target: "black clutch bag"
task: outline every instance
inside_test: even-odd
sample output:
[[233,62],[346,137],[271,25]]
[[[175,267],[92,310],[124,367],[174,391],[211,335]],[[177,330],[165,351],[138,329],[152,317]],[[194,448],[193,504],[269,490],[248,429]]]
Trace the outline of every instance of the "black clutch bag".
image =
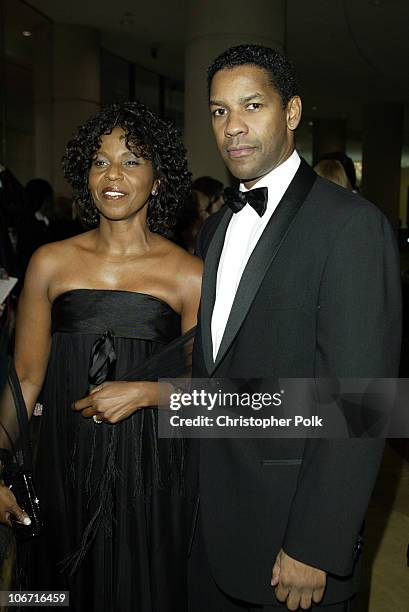
[[0,406],[0,459],[3,468],[2,475],[4,482],[13,493],[20,508],[26,512],[31,521],[30,525],[21,524],[12,518],[11,520],[16,538],[20,541],[39,535],[43,527],[43,521],[41,515],[40,503],[33,478],[32,452],[27,412],[19,381],[12,361],[10,361],[8,376],[5,387],[1,395]]
[[25,511],[31,520],[31,525],[25,525],[18,522],[12,518],[11,520],[16,539],[20,541],[25,540],[38,535],[41,533],[43,526],[41,515],[40,504],[36,492],[32,474],[29,470],[18,469],[12,474],[5,474],[4,479],[5,483],[13,493],[20,508]]

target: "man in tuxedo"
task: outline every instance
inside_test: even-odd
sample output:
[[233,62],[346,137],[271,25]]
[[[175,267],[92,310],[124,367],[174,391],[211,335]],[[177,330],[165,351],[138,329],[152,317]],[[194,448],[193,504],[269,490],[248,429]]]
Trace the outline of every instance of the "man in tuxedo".
[[[401,316],[398,254],[392,229],[380,210],[360,197],[317,176],[295,151],[294,134],[301,118],[301,103],[291,63],[277,51],[254,45],[244,45],[228,49],[214,61],[208,72],[210,114],[218,149],[230,172],[240,181],[239,191],[227,191],[227,205],[205,222],[198,239],[197,252],[205,261],[200,314],[194,349],[193,376],[200,378],[356,378],[395,377],[398,373]],[[190,609],[194,612],[274,610],[281,607],[293,610],[321,607],[336,612],[350,609],[350,600],[357,589],[357,564],[362,543],[361,528],[383,451],[381,439],[240,439],[203,439],[194,445],[199,463],[199,497],[189,561]]]

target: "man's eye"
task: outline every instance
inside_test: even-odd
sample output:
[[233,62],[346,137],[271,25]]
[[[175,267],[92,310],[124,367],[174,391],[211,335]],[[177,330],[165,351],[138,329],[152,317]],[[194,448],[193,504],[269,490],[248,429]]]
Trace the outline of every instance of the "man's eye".
[[226,111],[224,108],[217,108],[219,109],[215,109],[212,113],[213,116],[216,117],[225,116],[223,115],[227,112]]
[[250,103],[247,107],[247,109],[252,110],[259,110],[262,106],[262,104],[260,103]]

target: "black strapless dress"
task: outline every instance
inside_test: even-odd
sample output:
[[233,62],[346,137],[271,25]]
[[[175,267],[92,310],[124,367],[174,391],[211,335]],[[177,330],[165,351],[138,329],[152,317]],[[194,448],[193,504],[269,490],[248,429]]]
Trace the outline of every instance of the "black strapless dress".
[[62,294],[54,301],[52,309],[52,344],[47,375],[42,394],[43,411],[36,463],[35,476],[46,523],[45,534],[32,541],[29,588],[70,591],[71,609],[76,611],[127,612],[183,612],[186,608],[186,555],[191,506],[185,496],[183,487],[184,455],[183,441],[158,439],[155,409],[143,409],[116,425],[98,424],[72,411],[71,403],[87,394],[90,353],[96,342],[106,330],[111,330],[116,357],[115,379],[121,380],[130,369],[143,363],[153,354],[180,335],[180,317],[168,304],[147,294],[123,291],[75,289]]

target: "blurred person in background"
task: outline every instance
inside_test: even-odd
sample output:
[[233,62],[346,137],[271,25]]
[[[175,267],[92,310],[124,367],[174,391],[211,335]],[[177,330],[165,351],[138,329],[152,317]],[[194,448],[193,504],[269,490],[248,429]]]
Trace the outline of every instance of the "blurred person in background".
[[[17,242],[16,235],[16,228],[24,210],[23,188],[18,180],[7,167],[0,163],[0,278],[7,278],[11,276],[21,279],[22,267],[16,249]],[[17,285],[4,302],[0,304],[0,392],[4,384],[7,367],[7,359],[9,348],[9,338],[12,328],[13,314],[19,287]]]
[[40,178],[36,178],[29,181],[24,188],[25,210],[21,218],[17,229],[18,239],[17,249],[25,270],[32,255],[37,248],[51,241],[49,232],[50,220],[50,215],[53,208],[53,190],[49,182]]
[[195,253],[195,246],[196,238],[205,220],[212,214],[218,211],[224,202],[223,197],[223,183],[206,175],[195,180],[192,184],[192,189],[179,213],[174,236],[175,242],[191,253]]
[[72,237],[83,232],[84,228],[81,223],[76,213],[75,203],[72,202],[72,199],[61,196],[55,199],[55,204],[50,216],[50,223],[49,228],[50,242],[62,240]]
[[352,187],[341,162],[335,159],[324,159],[314,166],[315,172],[320,176],[329,180],[340,186],[350,190],[352,190]]
[[196,237],[203,223],[204,219],[208,216],[207,213],[200,213],[198,197],[196,191],[190,191],[182,205],[178,213],[177,222],[174,229],[173,238],[176,243],[184,249],[193,254],[195,250],[195,245]]
[[343,167],[350,184],[352,191],[356,192],[360,191],[358,187],[357,182],[356,172],[353,160],[343,151],[336,151],[327,153],[321,156],[319,162],[325,160],[336,160],[340,162]]
[[10,276],[21,277],[21,264],[16,250],[17,246],[17,227],[25,212],[24,191],[22,185],[9,169],[0,163],[0,266],[6,269]]
[[209,176],[204,176],[196,179],[192,184],[192,188],[197,195],[199,204],[199,214],[204,220],[209,215],[213,214],[219,210],[224,203],[223,196],[223,190],[224,188],[223,183]]

